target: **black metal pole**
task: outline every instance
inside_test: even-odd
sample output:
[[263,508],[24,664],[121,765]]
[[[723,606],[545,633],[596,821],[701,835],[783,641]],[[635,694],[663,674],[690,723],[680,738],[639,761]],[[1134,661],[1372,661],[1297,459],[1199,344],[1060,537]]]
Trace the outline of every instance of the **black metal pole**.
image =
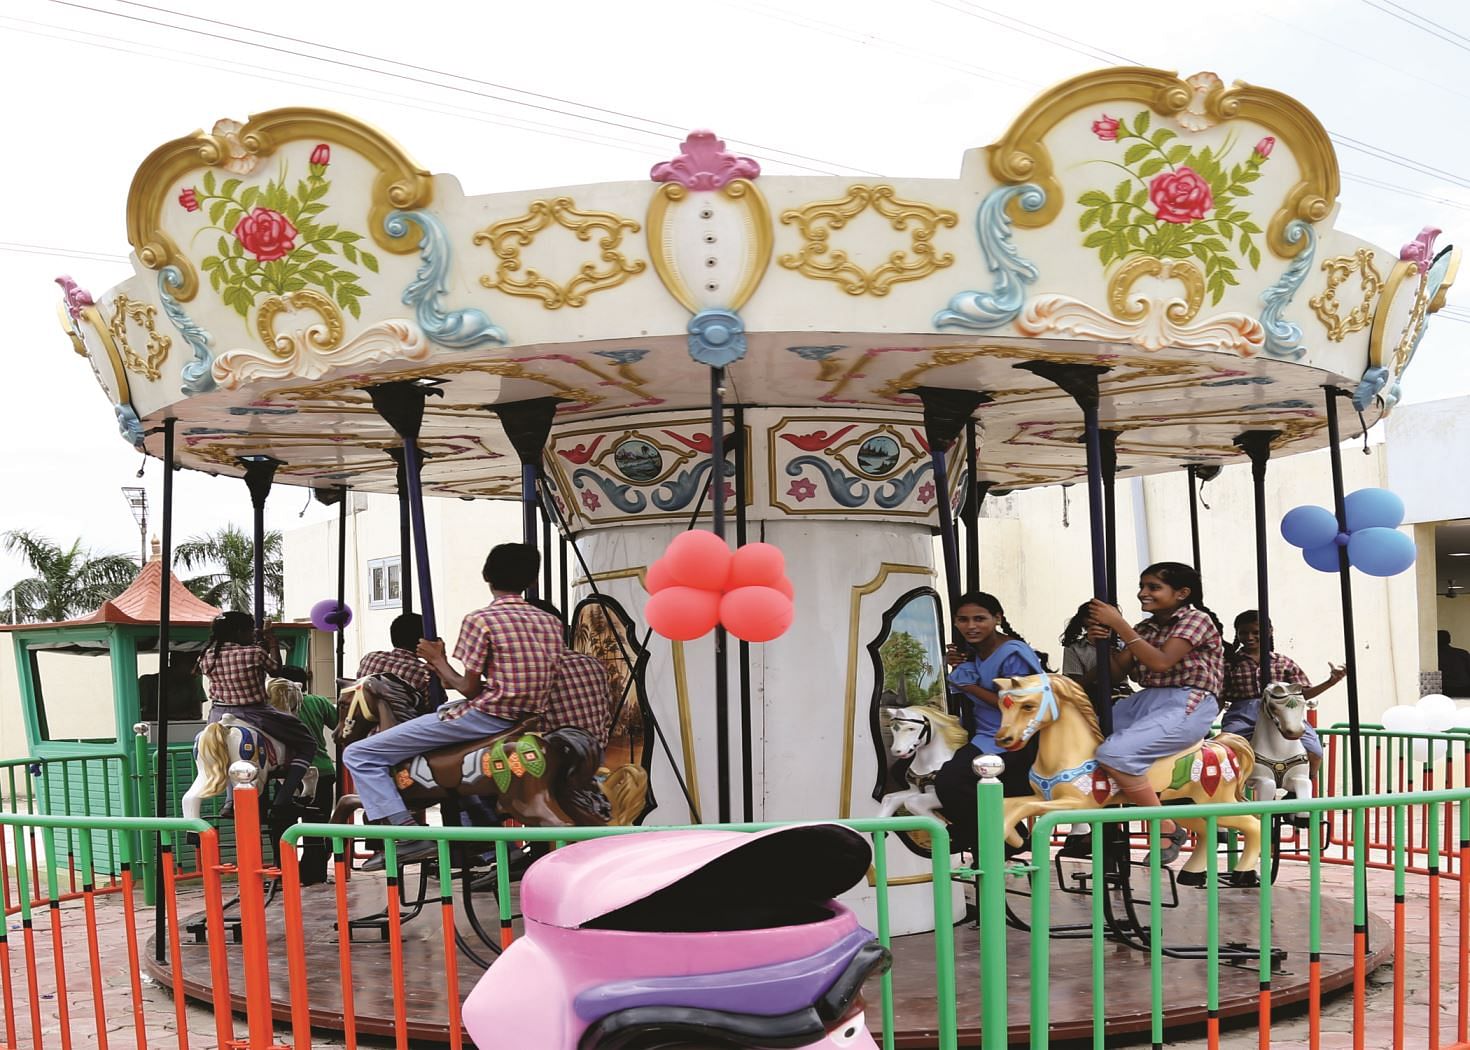
[[967,483],[966,499],[961,512],[965,529],[965,590],[977,592],[980,588],[980,570],[979,513],[985,498],[994,483],[981,480],[978,475],[978,428],[975,420],[971,419],[965,423],[965,443]]
[[[497,415],[506,434],[521,461],[522,490],[522,543],[538,549],[538,513],[539,499],[537,486],[542,476],[543,456],[559,400],[551,396],[523,401],[485,406]],[[540,597],[537,580],[533,578],[526,595],[532,598]],[[542,558],[548,557],[548,551],[540,550]]]
[[[550,517],[544,505],[540,503],[538,498],[538,508],[541,526],[541,538],[540,547],[542,566],[542,577],[541,594],[546,600],[550,601],[553,592],[553,566],[551,554],[551,528]],[[563,614],[567,614],[564,607]]]
[[[337,603],[339,611],[345,607],[347,550],[346,537],[348,521],[349,502],[348,489],[343,486],[338,488],[339,518],[337,562]],[[339,624],[337,629],[336,648],[336,675],[339,679],[345,677],[345,624]]]
[[[1350,744],[1350,766],[1353,795],[1362,795],[1363,787],[1359,700],[1350,565],[1346,546],[1339,546],[1339,572],[1344,641]],[[1340,446],[1341,440],[1337,410],[1337,398],[1347,394],[1331,385],[1325,385],[1330,457],[1335,511],[1340,532],[1345,533],[1347,529],[1344,486]]]
[[[1105,600],[1108,591],[1102,458],[1102,443],[1099,420],[1099,378],[1111,369],[1104,366],[1058,364],[1050,362],[1021,362],[1016,367],[1048,379],[1072,396],[1083,412],[1087,470],[1091,552],[1094,596]],[[1097,641],[1097,670],[1093,699],[1103,736],[1111,734],[1112,724],[1111,638]]]
[[[568,541],[565,534],[558,529],[559,553],[558,578],[560,605],[570,625],[571,611],[569,607],[569,586]],[[546,501],[550,510],[550,500]]]
[[925,439],[930,451],[946,580],[946,607],[949,617],[953,617],[955,605],[962,592],[957,538],[948,482],[945,450],[955,442],[979,406],[990,400],[989,395],[983,392],[945,388],[919,387],[905,392],[917,395],[923,406]]
[[271,489],[278,462],[268,457],[253,457],[246,462],[244,479],[251,497],[253,516],[253,607],[255,626],[258,631],[265,625],[265,536],[264,513],[266,500]]
[[[751,647],[749,642],[741,640],[738,645],[740,726],[741,732],[742,818],[747,823],[754,821],[753,750],[753,718],[750,673]],[[738,404],[733,408],[736,517],[736,548],[746,545],[748,528],[746,505],[747,492],[746,479],[748,456],[743,405]]]
[[[717,810],[719,823],[731,821],[730,740],[727,664],[727,634],[723,625],[717,625],[714,634],[715,703],[717,763]],[[712,530],[720,539],[725,539],[724,486],[724,368],[710,367],[711,423],[711,459],[710,486],[712,509]]]
[[1189,489],[1189,512],[1192,556],[1195,569],[1202,574],[1201,559],[1201,548],[1198,503],[1198,470],[1196,464],[1188,464],[1186,473]]
[[1258,689],[1263,697],[1271,678],[1271,655],[1274,647],[1269,614],[1269,584],[1265,482],[1267,467],[1274,440],[1280,436],[1280,431],[1254,430],[1242,434],[1233,441],[1249,455],[1252,466],[1254,521],[1256,552],[1257,606],[1259,621],[1260,653]]
[[1104,494],[1104,527],[1107,601],[1115,606],[1118,601],[1118,573],[1115,480],[1117,468],[1116,445],[1118,432],[1110,430],[1100,430],[1099,435],[1100,464]]
[[400,447],[389,451],[395,461],[399,519],[400,579],[401,609],[403,613],[411,613],[415,610],[412,527],[411,512],[404,456],[404,450]]
[[[167,702],[167,687],[171,639],[171,579],[173,507],[173,484],[176,419],[168,418],[163,421],[163,476],[159,595],[157,724],[156,741],[156,772],[154,810],[156,817],[167,817],[169,812],[168,785],[168,750],[169,718]],[[167,916],[163,872],[165,863],[173,864],[171,849],[165,848],[160,834],[156,839],[154,863],[155,927],[155,957],[160,964],[165,961],[167,944]]]

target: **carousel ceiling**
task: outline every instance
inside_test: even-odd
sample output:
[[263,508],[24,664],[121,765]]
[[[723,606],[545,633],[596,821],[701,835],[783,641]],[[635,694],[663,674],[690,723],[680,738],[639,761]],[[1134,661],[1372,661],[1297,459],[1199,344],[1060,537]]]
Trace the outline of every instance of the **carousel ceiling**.
[[711,365],[725,365],[729,403],[816,411],[832,419],[919,416],[918,386],[983,392],[980,474],[1005,488],[1068,481],[1084,472],[1080,409],[1063,391],[1017,365],[1038,361],[1101,366],[1101,422],[1118,433],[1120,469],[1139,474],[1240,457],[1232,440],[1247,430],[1278,431],[1277,455],[1325,445],[1324,383],[1352,389],[1370,424],[1391,408],[1430,315],[1443,304],[1459,258],[1428,229],[1391,251],[1336,230],[1337,165],[1325,131],[1303,106],[1282,94],[1217,79],[1132,68],[1099,71],[1059,85],[1023,112],[998,144],[966,153],[958,180],[769,177],[701,131],[647,180],[466,197],[453,177],[424,172],[389,139],[347,117],[310,109],[276,110],[163,144],[144,161],[132,183],[127,218],[136,276],[96,298],[64,279],[63,326],[92,366],[128,440],[160,455],[159,423],[175,417],[182,466],[239,475],[246,455],[276,458],[281,483],[394,491],[396,435],[375,413],[366,388],[402,378],[434,381],[422,435],[425,492],[448,496],[517,497],[520,464],[490,405],[557,397],[557,432],[617,431],[625,420],[709,408]]

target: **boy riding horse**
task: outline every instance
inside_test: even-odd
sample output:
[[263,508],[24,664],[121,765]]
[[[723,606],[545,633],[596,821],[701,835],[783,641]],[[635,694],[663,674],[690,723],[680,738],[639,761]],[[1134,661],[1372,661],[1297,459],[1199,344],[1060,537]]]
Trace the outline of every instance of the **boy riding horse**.
[[[351,772],[367,818],[400,825],[415,824],[399,793],[391,771],[396,764],[445,746],[495,735],[513,727],[519,719],[545,711],[564,649],[562,624],[558,619],[527,602],[521,594],[535,581],[539,568],[539,552],[527,544],[512,543],[495,546],[487,557],[482,574],[493,593],[491,604],[464,617],[454,656],[465,668],[457,672],[447,660],[442,640],[423,640],[418,651],[443,683],[467,699],[443,703],[439,709],[348,746],[342,760]],[[437,846],[431,841],[404,843],[398,851],[399,863],[419,862],[436,854]],[[381,867],[383,860],[381,853],[363,866]]]

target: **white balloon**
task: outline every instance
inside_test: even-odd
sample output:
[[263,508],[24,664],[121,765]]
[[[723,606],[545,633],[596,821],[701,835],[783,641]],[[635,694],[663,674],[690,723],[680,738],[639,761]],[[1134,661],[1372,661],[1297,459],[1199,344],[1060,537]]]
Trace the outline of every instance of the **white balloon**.
[[1434,766],[1442,769],[1447,752],[1448,742],[1439,740],[1429,740],[1417,739],[1412,742],[1412,756],[1415,761],[1421,763],[1427,762],[1429,754],[1432,748],[1434,755]]
[[1408,705],[1396,705],[1384,711],[1380,720],[1385,729],[1391,732],[1407,733],[1424,731],[1421,713],[1417,707]]
[[1470,730],[1470,707],[1466,707],[1457,709],[1456,719],[1452,724],[1452,729],[1461,729]]
[[1415,706],[1428,730],[1434,732],[1441,732],[1453,725],[1458,715],[1458,710],[1454,700],[1442,694],[1429,694],[1420,698]]

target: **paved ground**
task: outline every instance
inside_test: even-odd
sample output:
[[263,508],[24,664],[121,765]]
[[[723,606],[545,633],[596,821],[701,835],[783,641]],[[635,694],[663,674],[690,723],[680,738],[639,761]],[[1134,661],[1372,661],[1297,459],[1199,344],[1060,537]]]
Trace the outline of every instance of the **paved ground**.
[[[34,918],[35,979],[41,1000],[39,1044],[33,1031],[27,992],[28,969],[24,932],[18,914],[7,920],[10,986],[17,1029],[8,1045],[15,1048],[62,1047],[63,1007],[70,1030],[70,1046],[78,1049],[136,1046],[124,909],[117,895],[97,900],[97,953],[103,988],[104,1031],[98,1034],[83,903],[67,901],[55,913],[42,909]],[[185,1045],[203,1048],[217,1045],[213,1012],[191,1003],[183,1008],[186,1040],[180,1038],[178,1009],[170,993],[143,980],[143,1024],[147,1046],[152,1050]],[[1443,945],[1440,1017],[1445,1046],[1452,1044],[1458,1008],[1458,886],[1446,881],[1441,889]],[[1428,1046],[1428,950],[1424,939],[1411,937],[1402,961],[1409,991],[1405,1046],[1414,1050]],[[1369,981],[1364,1045],[1373,1050],[1392,1046],[1393,967],[1383,967]],[[1352,1047],[1353,1007],[1350,993],[1331,998],[1323,1011],[1323,1050]],[[1305,1050],[1309,1046],[1306,1013],[1297,1011],[1274,1020],[1270,1046],[1279,1050]],[[1409,929],[1423,931],[1429,926],[1426,881],[1410,877],[1406,904]],[[1392,920],[1392,875],[1370,873],[1370,909]],[[58,998],[51,915],[60,914],[67,993],[64,1003]],[[1221,1046],[1234,1050],[1260,1045],[1255,1025],[1235,1026],[1224,1034]],[[1329,866],[1330,892],[1350,896],[1349,870]],[[1203,1033],[1181,1033],[1165,1043],[1174,1048],[1204,1048]],[[1287,864],[1282,873],[1281,884],[1304,886],[1305,866]],[[135,913],[141,939],[152,929],[152,911],[139,907]],[[181,906],[186,913],[199,908],[197,888],[181,891]],[[340,1040],[316,1033],[313,1046],[342,1047]],[[1128,1046],[1147,1045],[1147,1039],[1131,1039],[1109,1045]],[[279,1043],[290,1043],[290,1030],[280,1027],[276,1037]],[[243,1039],[244,1019],[236,1019],[236,1036]],[[364,1038],[364,1045],[384,1045]]]

